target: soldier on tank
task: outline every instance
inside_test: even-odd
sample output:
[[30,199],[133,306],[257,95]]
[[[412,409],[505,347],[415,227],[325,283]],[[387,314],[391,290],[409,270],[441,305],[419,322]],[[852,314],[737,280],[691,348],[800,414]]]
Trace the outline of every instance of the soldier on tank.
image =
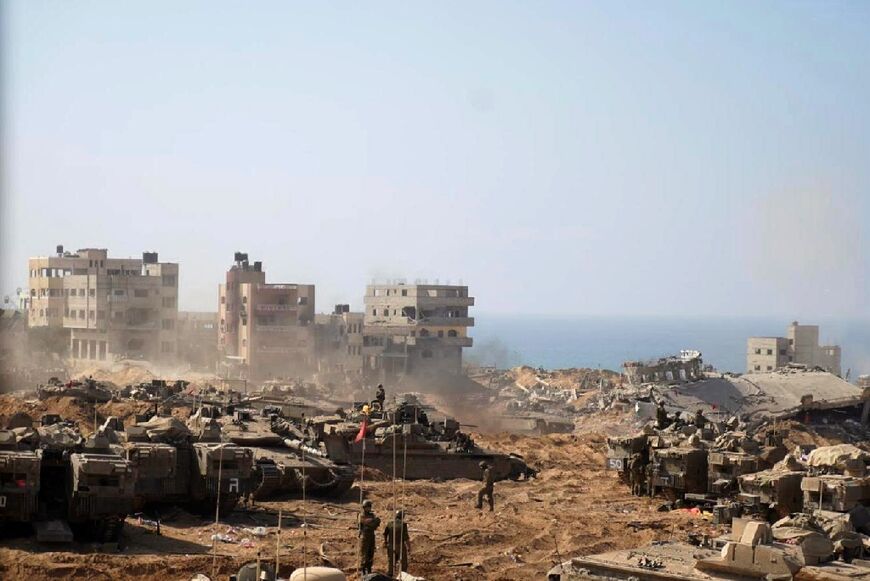
[[704,429],[707,423],[707,420],[703,413],[701,409],[698,409],[695,414],[694,421],[695,426],[699,429]]
[[491,466],[483,460],[479,465],[482,470],[482,475],[483,485],[478,492],[476,509],[482,509],[484,496],[488,501],[490,511],[494,510],[493,488],[494,484],[493,476]]
[[381,410],[385,409],[384,408],[385,400],[385,390],[383,384],[379,384],[377,388],[376,399],[380,405]]
[[388,576],[393,578],[396,561],[400,563],[400,571],[407,572],[408,568],[408,559],[411,548],[407,524],[404,519],[404,512],[401,510],[396,511],[394,519],[387,524],[384,531],[385,544],[388,562]]
[[362,504],[362,510],[360,514],[358,531],[359,543],[360,575],[365,575],[371,573],[372,569],[375,549],[375,531],[380,525],[380,519],[372,512],[372,500],[365,500]]
[[656,412],[656,427],[659,429],[664,429],[668,427],[671,423],[666,409],[663,401],[659,401],[658,406]]

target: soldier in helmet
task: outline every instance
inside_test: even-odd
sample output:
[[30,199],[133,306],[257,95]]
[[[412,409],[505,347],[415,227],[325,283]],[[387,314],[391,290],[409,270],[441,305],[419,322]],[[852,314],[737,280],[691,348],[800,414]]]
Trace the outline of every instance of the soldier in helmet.
[[380,524],[380,519],[372,512],[372,501],[367,499],[363,501],[359,521],[358,529],[359,543],[360,575],[365,575],[372,572],[372,568],[376,541],[375,540],[375,532]]
[[385,396],[385,390],[383,384],[378,384],[376,394],[376,399],[380,406],[380,410],[384,410]]
[[408,559],[411,548],[407,524],[404,519],[404,511],[397,509],[394,519],[387,524],[384,531],[385,545],[388,563],[388,576],[393,578],[395,565],[397,561],[400,563],[400,571],[407,572],[408,566]]
[[482,509],[483,500],[486,496],[489,505],[490,511],[494,510],[493,488],[494,482],[491,467],[486,461],[481,461],[479,465],[482,471],[482,475],[483,485],[478,492],[476,509]]

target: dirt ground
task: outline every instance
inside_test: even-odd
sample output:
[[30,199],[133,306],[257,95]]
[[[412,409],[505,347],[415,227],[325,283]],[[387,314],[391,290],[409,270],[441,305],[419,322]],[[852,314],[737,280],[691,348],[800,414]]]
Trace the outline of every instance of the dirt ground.
[[[478,482],[461,480],[442,482],[365,481],[364,496],[373,500],[376,513],[385,521],[395,508],[404,507],[408,516],[412,545],[410,573],[432,579],[467,580],[540,580],[559,559],[640,545],[658,539],[684,538],[689,531],[710,529],[704,518],[684,511],[657,513],[658,502],[632,497],[610,472],[603,470],[604,434],[535,436],[475,436],[481,444],[498,450],[518,452],[542,470],[537,478],[527,482],[500,482],[495,485],[496,512],[478,512],[474,507]],[[77,545],[60,553],[29,539],[6,536],[0,543],[0,579],[186,579],[198,572],[223,578],[247,561],[261,557],[274,563],[277,538],[277,510],[285,515],[280,538],[282,574],[289,573],[288,565],[321,563],[319,552],[356,579],[356,517],[360,490],[356,487],[338,502],[294,499],[261,503],[251,510],[238,510],[222,520],[217,531],[231,536],[235,542],[218,543],[216,559],[211,556],[212,523],[178,510],[165,516],[159,538],[153,526],[128,518],[123,552],[94,545]],[[386,567],[380,536],[375,569]],[[252,527],[264,526],[266,535],[260,539]]]

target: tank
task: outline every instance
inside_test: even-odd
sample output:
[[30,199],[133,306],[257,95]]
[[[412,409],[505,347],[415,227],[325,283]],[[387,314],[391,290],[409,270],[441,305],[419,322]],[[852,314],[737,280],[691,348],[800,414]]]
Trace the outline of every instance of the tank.
[[40,530],[60,531],[47,540],[71,541],[73,532],[81,539],[105,542],[118,541],[125,518],[132,510],[134,472],[130,463],[108,448],[105,441],[97,437],[85,440],[74,424],[48,417],[36,430],[22,428],[17,438],[18,451],[5,453],[6,458],[16,460],[11,482],[4,481],[4,493],[8,485],[17,489],[17,495],[5,495],[7,507],[11,496],[15,496],[16,509],[8,516],[20,522],[34,521],[40,539]]
[[707,457],[707,481],[708,485],[707,492],[719,496],[730,496],[738,492],[738,478],[743,475],[753,473],[758,470],[758,458],[744,452],[726,451],[710,451]]
[[29,522],[34,519],[37,511],[40,478],[41,458],[39,454],[30,450],[18,450],[15,434],[7,430],[0,430],[0,522]]
[[628,484],[630,480],[629,468],[631,458],[636,454],[640,454],[644,466],[648,460],[647,436],[642,434],[641,435],[626,437],[609,437],[607,440],[607,447],[605,463],[605,468],[608,470],[616,471],[621,481]]
[[827,474],[828,475],[805,476],[801,482],[801,489],[803,493],[803,506],[805,511],[823,510],[845,512],[870,501],[870,477],[858,477],[836,474]]
[[653,450],[650,464],[651,476],[651,482],[654,493],[662,492],[667,496],[673,498],[682,498],[686,493],[695,494],[704,494],[707,490],[707,451],[699,448],[672,447]]
[[251,408],[234,409],[232,415],[221,415],[214,407],[208,413],[217,417],[222,426],[222,439],[252,450],[254,460],[252,485],[254,497],[259,500],[282,494],[304,493],[324,497],[339,497],[350,489],[354,480],[354,469],[346,457],[334,462],[329,456],[325,446],[313,439],[291,422],[282,418],[278,409],[267,408],[258,413]]
[[768,518],[774,517],[779,518],[786,516],[791,513],[800,512],[803,508],[803,495],[801,489],[801,483],[806,473],[802,471],[770,469],[750,474],[741,475],[738,479],[740,493],[737,498],[738,502],[753,512],[762,514]]
[[355,464],[363,464],[389,475],[395,473],[397,477],[408,479],[451,479],[462,478],[480,480],[483,474],[478,463],[485,461],[489,463],[495,480],[530,478],[538,472],[527,465],[521,456],[514,454],[503,454],[484,449],[477,445],[470,436],[460,431],[460,424],[451,417],[431,422],[424,408],[411,404],[402,404],[392,409],[372,412],[366,424],[365,437],[356,442],[364,416],[359,412],[363,406],[359,405],[345,415],[314,418],[309,426],[317,433],[318,441],[325,445],[331,458],[347,457]]
[[219,498],[221,513],[230,512],[241,498],[252,490],[253,455],[251,450],[220,441],[218,425],[210,422],[194,431],[176,418],[154,417],[146,422],[135,424],[127,428],[126,433],[116,434],[124,455],[138,471],[134,490],[135,504],[138,509],[153,508],[169,504],[182,505],[194,511],[207,514],[213,511]]
[[112,397],[112,391],[102,384],[91,378],[87,378],[83,380],[72,380],[65,383],[61,382],[58,378],[52,377],[48,382],[37,387],[37,395],[40,399],[44,399],[48,397],[71,397],[90,402],[95,402],[104,403],[110,401]]
[[132,512],[135,477],[132,464],[118,455],[109,453],[103,454],[82,452],[70,454],[67,485],[68,495],[67,519],[70,524],[77,525],[102,541],[117,541],[122,529],[125,517]]

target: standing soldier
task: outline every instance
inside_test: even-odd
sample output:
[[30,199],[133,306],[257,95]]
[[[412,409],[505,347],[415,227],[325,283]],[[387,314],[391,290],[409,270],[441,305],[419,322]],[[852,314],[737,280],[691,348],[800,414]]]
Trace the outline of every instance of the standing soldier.
[[487,497],[490,511],[494,510],[493,488],[494,484],[492,472],[491,468],[487,462],[481,461],[479,465],[483,472],[482,474],[483,486],[478,492],[476,509],[482,509],[483,499]]
[[635,453],[631,457],[629,464],[629,473],[632,495],[641,496],[644,494],[643,478],[644,472],[644,467],[641,460],[640,454]]
[[380,405],[380,410],[382,411],[384,410],[385,396],[385,390],[382,383],[377,386],[376,399]]
[[365,500],[362,504],[362,511],[359,518],[359,532],[358,530],[359,542],[360,574],[365,575],[372,572],[373,561],[375,548],[375,532],[380,524],[380,520],[372,511],[372,500]]
[[[388,562],[388,577],[393,577],[395,565],[397,561],[400,563],[400,572],[407,572],[408,566],[408,559],[411,548],[407,524],[404,520],[404,512],[401,510],[397,510],[394,519],[386,525],[384,532],[385,544]],[[394,546],[397,542],[398,546]]]

